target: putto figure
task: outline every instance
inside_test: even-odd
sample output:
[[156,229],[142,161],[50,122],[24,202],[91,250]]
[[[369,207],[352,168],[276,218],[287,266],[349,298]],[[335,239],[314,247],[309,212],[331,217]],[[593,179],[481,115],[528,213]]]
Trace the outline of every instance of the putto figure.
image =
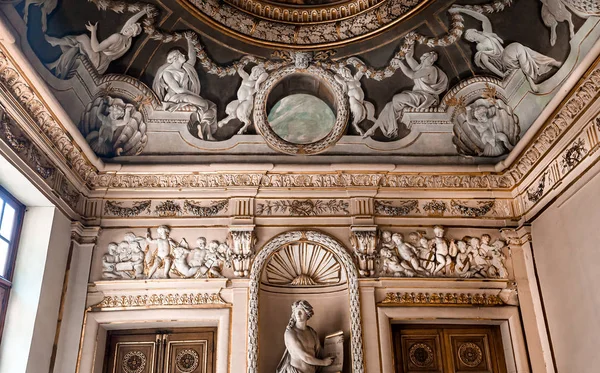
[[276,373],[315,373],[319,368],[331,365],[334,361],[334,357],[320,357],[322,349],[319,338],[315,330],[307,325],[307,321],[314,315],[313,307],[305,300],[298,300],[292,304],[292,314],[284,335],[284,339],[286,350],[276,370]]
[[153,89],[163,104],[163,109],[171,111],[180,110],[191,105],[195,111],[191,114],[188,128],[197,128],[197,135],[200,139],[214,141],[213,135],[217,129],[217,109],[214,103],[200,96],[201,85],[195,66],[197,57],[194,45],[196,36],[193,32],[186,32],[184,35],[187,41],[188,53],[187,57],[178,49],[173,49],[167,54],[166,63],[159,67],[153,82]]
[[491,24],[488,18],[482,14],[474,11],[456,6],[454,9],[469,15],[482,22],[482,31],[474,29],[469,29],[465,31],[464,36],[467,41],[476,43],[475,64],[482,69],[486,69],[501,77],[505,77],[515,70],[521,70],[525,76],[533,92],[538,92],[539,90],[535,81],[543,75],[549,72],[554,68],[559,68],[562,63],[535,51],[519,43],[515,42],[503,47],[504,42],[497,34],[493,33]]
[[54,70],[54,74],[61,79],[65,79],[69,78],[71,72],[75,67],[75,63],[79,55],[83,55],[87,57],[99,74],[103,74],[107,69],[111,62],[120,58],[130,49],[133,37],[138,36],[143,29],[138,21],[145,15],[149,15],[153,10],[152,6],[147,6],[129,19],[122,28],[120,32],[113,34],[106,39],[100,42],[97,36],[97,23],[94,24],[88,23],[85,28],[91,32],[89,36],[85,34],[73,36],[66,36],[62,38],[57,38],[46,35],[45,38],[52,46],[58,46],[62,49],[62,54],[57,60],[47,65],[50,70]]
[[[172,250],[179,246],[174,240],[169,237],[170,231],[168,227],[163,225],[158,227],[157,230],[158,238],[154,239],[151,238],[150,231],[147,232],[146,238],[148,243],[152,244],[153,243],[157,245],[156,249],[151,253],[150,249],[146,258],[149,268],[147,278],[152,278],[156,273],[161,278],[170,278],[170,272],[173,262]],[[156,272],[161,268],[161,272]]]
[[251,73],[249,74],[245,71],[243,66],[238,67],[237,71],[242,79],[242,82],[237,92],[237,99],[230,102],[225,109],[227,117],[218,122],[218,127],[220,128],[234,119],[238,119],[243,123],[243,127],[238,132],[238,134],[243,134],[251,124],[251,116],[254,102],[253,101],[255,93],[259,90],[260,85],[268,78],[268,74],[262,65],[256,65],[251,69]]
[[439,95],[448,89],[448,77],[440,68],[434,65],[438,58],[438,53],[431,51],[423,54],[420,58],[420,63],[414,59],[414,45],[413,43],[405,55],[406,62],[408,66],[400,60],[397,62],[402,72],[409,78],[413,80],[414,84],[412,91],[404,91],[392,97],[392,101],[386,104],[373,126],[365,133],[363,137],[373,136],[377,127],[381,130],[384,136],[391,138],[397,137],[400,132],[398,123],[401,118],[404,109],[408,108],[421,110],[429,108],[439,103]]
[[[365,132],[359,127],[359,123],[367,119],[375,123],[376,119],[374,115],[375,111],[373,104],[365,100],[365,95],[361,85],[360,81],[364,74],[360,69],[353,75],[348,67],[345,66],[340,68],[335,76],[335,79],[342,87],[349,100],[350,108],[353,117],[352,124],[355,129],[361,136]],[[348,62],[352,60],[357,60],[357,58],[351,58]]]

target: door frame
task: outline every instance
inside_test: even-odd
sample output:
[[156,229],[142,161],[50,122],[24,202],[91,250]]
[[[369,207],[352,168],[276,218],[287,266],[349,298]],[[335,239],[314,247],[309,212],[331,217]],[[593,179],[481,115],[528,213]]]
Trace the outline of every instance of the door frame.
[[86,313],[81,340],[80,354],[77,363],[77,373],[102,373],[104,368],[104,358],[106,350],[107,335],[109,330],[132,329],[177,328],[210,327],[216,327],[217,331],[214,345],[215,351],[215,373],[229,373],[230,358],[231,308],[170,308],[164,309],[128,310],[118,311],[94,311]]
[[378,306],[377,313],[380,350],[380,356],[382,367],[382,373],[395,373],[394,364],[394,351],[392,329],[392,324],[441,324],[464,325],[499,325],[500,327],[503,349],[508,373],[530,372],[526,348],[522,330],[518,307],[460,307],[452,306],[420,307],[416,306],[400,307]]

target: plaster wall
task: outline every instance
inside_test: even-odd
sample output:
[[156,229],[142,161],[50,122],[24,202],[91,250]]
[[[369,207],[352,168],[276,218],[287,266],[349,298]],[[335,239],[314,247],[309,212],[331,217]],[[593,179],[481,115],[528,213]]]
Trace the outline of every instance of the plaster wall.
[[6,325],[0,350],[0,373],[14,373],[18,372],[29,373],[48,372],[53,348],[67,256],[69,251],[70,229],[70,221],[54,207],[28,207],[24,219],[10,298],[7,313]]
[[600,356],[597,352],[597,347],[600,343],[600,322],[598,311],[600,307],[600,294],[593,285],[600,270],[600,263],[597,259],[600,231],[597,226],[600,219],[600,175],[596,174],[578,182],[534,221],[532,227],[534,259],[541,288],[541,293],[556,363],[557,371],[561,373],[577,372],[582,373],[596,372],[600,363]]

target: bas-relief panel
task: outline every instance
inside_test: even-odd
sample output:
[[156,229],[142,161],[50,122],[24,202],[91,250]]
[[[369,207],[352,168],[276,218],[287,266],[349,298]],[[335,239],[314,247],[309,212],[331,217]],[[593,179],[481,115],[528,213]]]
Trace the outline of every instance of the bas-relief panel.
[[[171,26],[158,26],[160,21],[180,11],[177,4],[122,3],[111,1],[74,6],[83,10],[99,9],[104,18],[97,23],[73,20],[80,30],[64,29],[71,6],[40,7],[45,13],[37,14],[35,5],[22,29],[27,28],[28,40],[47,68],[43,74],[60,98],[75,97],[63,90],[61,79],[80,86],[75,91],[86,107],[72,105],[67,109],[96,153],[103,157],[179,153],[212,155],[251,153],[313,154],[322,152],[356,156],[388,156],[389,161],[396,161],[395,155],[443,156],[442,162],[474,163],[494,162],[513,148],[541,110],[580,58],[570,52],[578,49],[587,50],[597,37],[597,10],[592,6],[583,12],[566,0],[570,17],[553,15],[561,12],[558,4],[523,5],[524,1],[498,1],[485,5],[464,6],[450,2],[432,6],[444,15],[449,31],[435,35],[414,21],[394,27],[393,42],[367,52],[361,41],[325,52],[280,52],[264,47],[245,45],[246,53],[227,48],[215,39],[225,37],[188,14],[184,16],[188,24],[176,22]],[[301,129],[297,120],[281,125],[283,132],[260,130],[261,123],[271,123],[280,106],[274,101],[289,99],[293,93],[309,94],[330,106],[337,120],[328,134],[321,138],[329,127]],[[550,33],[547,42],[515,34],[506,19],[527,21],[533,33]],[[570,30],[556,28],[554,17],[565,20]],[[427,8],[415,18],[427,19],[433,14]],[[397,87],[391,97],[382,95],[390,86]],[[389,32],[377,37],[370,45],[379,43]],[[293,110],[286,110],[288,116],[303,117]],[[484,75],[480,78],[466,78],[473,72]],[[127,75],[109,75],[109,71]],[[91,94],[81,96],[84,89]]]

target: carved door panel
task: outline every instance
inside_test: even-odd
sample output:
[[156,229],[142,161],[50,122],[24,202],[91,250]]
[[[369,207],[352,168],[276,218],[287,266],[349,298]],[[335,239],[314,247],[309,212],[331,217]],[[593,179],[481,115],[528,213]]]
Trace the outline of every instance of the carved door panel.
[[207,332],[168,334],[165,343],[165,373],[213,373],[214,337],[214,332],[208,330]]
[[189,328],[187,329],[163,330],[134,330],[109,332],[104,373],[214,373],[214,356],[215,352],[214,343],[216,328]]
[[157,348],[158,346],[156,334],[147,334],[119,335],[115,334],[110,336],[108,344],[108,352],[105,367],[105,373],[159,373],[156,366],[157,360]]
[[454,326],[428,326],[394,325],[393,329],[396,373],[506,373],[506,369],[499,328],[495,326],[458,327]]

